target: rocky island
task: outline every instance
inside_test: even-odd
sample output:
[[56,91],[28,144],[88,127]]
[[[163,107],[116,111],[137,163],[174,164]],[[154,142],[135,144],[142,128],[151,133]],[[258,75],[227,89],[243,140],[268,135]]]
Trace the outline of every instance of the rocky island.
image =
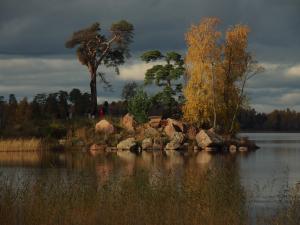
[[[89,150],[90,152],[95,153],[101,151],[113,151],[128,150],[138,152],[145,150],[149,151],[154,150],[161,150],[196,151],[219,152],[228,152],[233,153],[238,151],[243,152],[252,151],[258,148],[254,142],[244,137],[240,138],[230,138],[220,135],[212,129],[198,129],[195,127],[184,122],[170,118],[164,119],[160,116],[154,116],[150,117],[148,122],[141,124],[137,123],[132,115],[128,113],[121,119],[120,124],[121,126],[117,128],[111,123],[105,119],[100,120],[95,126],[96,135],[101,135],[106,136],[106,140],[116,139],[116,146],[110,146],[109,141],[105,143],[94,143],[90,145]],[[124,135],[120,135],[121,132]]]

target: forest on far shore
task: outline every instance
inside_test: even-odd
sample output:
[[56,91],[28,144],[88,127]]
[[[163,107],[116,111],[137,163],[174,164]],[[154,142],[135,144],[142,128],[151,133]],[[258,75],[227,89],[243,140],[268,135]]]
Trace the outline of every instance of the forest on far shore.
[[[58,130],[63,130],[63,124],[71,122],[75,123],[89,117],[90,113],[90,93],[81,92],[79,89],[74,89],[69,92],[64,91],[60,91],[56,93],[44,94],[37,94],[32,101],[28,101],[26,97],[18,102],[14,94],[10,94],[7,99],[0,95],[0,137],[45,137],[51,130],[55,129],[55,135],[59,134]],[[275,110],[269,113],[264,113],[258,112],[254,109],[242,109],[238,116],[238,121],[240,125],[240,131],[280,131],[295,132],[300,131],[300,113],[290,109],[282,110]],[[103,103],[99,108],[107,104],[106,117],[119,118],[123,116],[128,112],[127,108],[128,103],[127,99],[131,93],[126,92],[126,85],[123,90],[122,100],[109,103]],[[150,106],[149,116],[160,115],[166,118],[170,117],[168,111],[162,103],[156,102]],[[179,102],[174,111],[178,112],[177,117],[180,118],[182,116],[181,105]],[[94,119],[99,120],[99,115]]]

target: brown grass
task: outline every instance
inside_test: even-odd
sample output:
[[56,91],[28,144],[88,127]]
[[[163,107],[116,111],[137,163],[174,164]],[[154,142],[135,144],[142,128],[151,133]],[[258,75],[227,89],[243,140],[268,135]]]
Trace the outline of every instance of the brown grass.
[[[11,175],[5,177],[0,175],[0,225],[13,225],[17,224],[28,225],[115,225],[182,225],[241,225],[245,224],[244,197],[243,191],[238,182],[238,176],[228,176],[228,168],[220,167],[203,173],[197,170],[182,176],[181,185],[178,185],[176,176],[160,175],[154,176],[146,170],[141,168],[136,168],[133,177],[123,176],[118,179],[109,179],[102,185],[96,184],[92,173],[89,177],[85,172],[75,177],[63,177],[58,173],[48,174],[44,176],[36,176],[28,173],[29,178],[24,180],[24,176],[20,179]],[[229,170],[236,169],[230,166]],[[23,180],[22,184],[18,180]]]
[[39,139],[34,138],[30,139],[7,139],[9,140],[1,139],[0,142],[0,152],[21,152],[36,151],[40,150],[42,146],[42,141]]
[[273,213],[271,215],[259,218],[258,219],[258,225],[266,225],[264,224],[273,225],[299,225],[300,223],[300,190],[296,188],[296,189],[287,190],[286,189],[284,194],[279,198],[280,205],[277,210]]
[[25,165],[38,166],[40,163],[40,159],[41,161],[39,154],[41,154],[37,151],[32,151],[30,152],[0,152],[0,164],[1,166],[5,165],[12,166],[12,165],[15,166],[21,165],[19,166]]
[[[75,174],[68,170],[68,175],[56,169],[46,170],[42,173],[22,173],[19,178],[16,173],[5,175],[0,169],[0,225],[7,225],[107,225],[220,225],[248,225],[249,216],[247,212],[246,193],[240,182],[237,164],[229,159],[221,163],[212,157],[210,166],[204,166],[203,161],[199,165],[196,158],[186,159],[171,163],[172,157],[164,158],[161,162],[158,158],[148,163],[137,156],[132,164],[122,158],[112,155],[103,158],[99,157],[95,161],[83,160],[82,155],[70,163],[70,168],[80,168],[74,164],[84,165],[85,170],[76,170]],[[261,225],[299,225],[300,197],[298,192],[287,192],[287,196],[282,199],[287,203],[268,218],[261,218]],[[179,163],[184,163],[182,171]],[[142,167],[139,162],[144,162]]]

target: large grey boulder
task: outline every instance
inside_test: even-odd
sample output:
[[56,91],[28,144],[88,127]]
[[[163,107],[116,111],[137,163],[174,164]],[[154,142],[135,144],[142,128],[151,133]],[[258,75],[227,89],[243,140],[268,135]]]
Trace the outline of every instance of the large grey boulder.
[[152,149],[155,150],[162,150],[163,148],[164,142],[162,137],[155,137],[153,140],[153,144]]
[[200,130],[200,132],[196,135],[196,139],[198,146],[204,149],[207,147],[219,147],[223,145],[223,138],[219,135],[210,130]]
[[150,127],[146,128],[144,131],[144,135],[146,138],[150,138],[159,137],[160,135],[159,131],[154,128]]
[[114,131],[114,126],[109,122],[106,120],[104,119],[100,121],[95,125],[95,131],[99,133],[110,134],[112,134]]
[[187,130],[186,135],[189,140],[195,140],[197,134],[197,130],[196,127],[192,126],[190,126]]
[[160,126],[161,120],[162,117],[160,116],[152,116],[148,118],[150,119],[149,123],[150,127],[157,128]]
[[129,132],[133,132],[135,131],[136,121],[135,121],[133,116],[131,114],[127,113],[121,120],[122,127],[126,129]]
[[147,138],[143,140],[142,143],[142,150],[147,150],[152,149],[153,145],[153,141],[152,138]]
[[248,147],[242,146],[237,149],[241,152],[247,152],[248,151]]
[[242,147],[246,147],[248,149],[246,150],[238,150],[241,151],[255,150],[259,148],[254,141],[250,140],[246,137],[242,137],[238,142],[238,146]]
[[229,147],[229,149],[228,149],[230,153],[235,153],[237,150],[237,146],[233,144],[232,143]]
[[183,132],[184,130],[184,126],[182,122],[180,121],[179,121],[172,119],[168,118],[166,121],[167,124],[166,125],[164,129],[165,134],[169,137],[169,138],[171,141],[175,132]]
[[135,138],[128,138],[122,141],[117,145],[117,149],[120,150],[133,150],[137,145]]
[[175,150],[180,148],[184,140],[184,136],[182,132],[175,132],[173,135],[173,136],[170,142],[166,145],[165,149],[168,150]]

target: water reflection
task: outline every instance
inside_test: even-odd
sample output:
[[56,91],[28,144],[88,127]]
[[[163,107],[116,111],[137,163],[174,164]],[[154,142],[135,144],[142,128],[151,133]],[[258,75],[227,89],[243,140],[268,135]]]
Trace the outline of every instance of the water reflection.
[[[81,219],[88,212],[90,220],[79,224],[197,224],[201,221],[205,224],[223,225],[224,221],[228,224],[242,224],[245,219],[245,205],[244,192],[240,182],[238,166],[236,161],[227,156],[215,156],[202,152],[185,153],[174,151],[160,152],[144,152],[139,155],[125,151],[116,153],[100,154],[95,157],[81,153],[51,154],[41,154],[36,157],[33,164],[27,163],[27,157],[23,156],[24,161],[16,167],[5,167],[5,159],[0,157],[2,168],[0,176],[1,197],[5,195],[8,200],[0,199],[0,224],[5,217],[7,224],[19,224],[9,220],[16,217],[21,218],[23,224],[35,224],[31,221],[39,221],[38,215],[43,215],[43,224],[60,224],[53,221],[53,215],[59,216],[62,220],[72,224],[72,218]],[[16,210],[14,205],[7,202],[11,198],[13,202],[21,196],[17,203],[20,210]],[[14,175],[23,179],[15,179],[12,183],[8,182]],[[74,212],[68,205],[73,205],[78,211]],[[22,215],[17,214],[22,210]],[[8,219],[7,215],[12,215]],[[6,214],[2,214],[5,210]]]
[[40,164],[41,160],[40,153],[38,152],[28,152],[24,153],[20,152],[0,152],[0,166],[37,166]]
[[[127,151],[99,154],[94,156],[80,152],[52,153],[43,152],[19,153],[0,153],[0,197],[5,196],[3,190],[16,190],[23,187],[29,192],[18,196],[26,197],[24,201],[20,206],[26,215],[29,205],[38,205],[34,212],[45,216],[51,222],[42,224],[58,224],[45,214],[41,205],[40,198],[53,201],[52,215],[58,214],[65,217],[65,221],[70,221],[74,212],[67,208],[62,212],[56,212],[55,206],[59,209],[71,203],[79,209],[78,216],[87,217],[81,213],[89,214],[90,220],[78,224],[198,224],[223,224],[243,224],[248,223],[255,224],[256,218],[263,213],[271,213],[267,209],[273,210],[283,202],[278,202],[278,195],[291,188],[299,187],[300,177],[300,154],[298,142],[300,138],[300,134],[284,135],[279,138],[280,142],[274,141],[279,135],[265,134],[246,134],[253,139],[257,139],[261,150],[248,154],[211,154],[206,152],[150,151],[145,151],[138,155]],[[0,199],[0,225],[3,207],[14,217],[18,212]],[[14,180],[13,185],[5,189],[8,180]],[[87,206],[86,200],[73,200],[82,195],[83,199],[89,199]],[[31,192],[37,194],[34,199],[30,194]],[[15,198],[14,194],[10,192],[11,199]],[[59,198],[70,202],[62,202]],[[5,224],[19,224],[13,222]]]

